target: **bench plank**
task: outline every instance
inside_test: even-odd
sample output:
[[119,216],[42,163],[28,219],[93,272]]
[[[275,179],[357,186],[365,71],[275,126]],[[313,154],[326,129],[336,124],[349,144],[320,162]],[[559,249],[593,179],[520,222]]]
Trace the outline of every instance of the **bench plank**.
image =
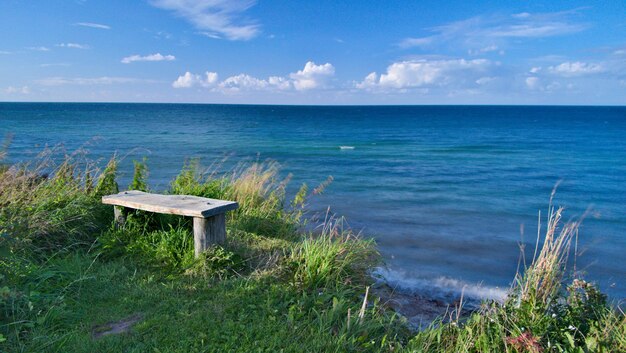
[[186,195],[166,195],[152,194],[134,190],[117,193],[113,195],[103,196],[101,201],[105,204],[120,206],[152,212],[195,217],[207,218],[239,208],[237,202],[206,198]]

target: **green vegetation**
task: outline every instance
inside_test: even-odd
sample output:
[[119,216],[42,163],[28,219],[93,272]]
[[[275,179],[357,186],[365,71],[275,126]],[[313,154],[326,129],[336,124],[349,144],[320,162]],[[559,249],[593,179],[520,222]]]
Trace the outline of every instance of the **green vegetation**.
[[[563,289],[564,265],[577,223],[560,224],[561,210],[551,210],[544,243],[525,272],[516,279],[514,288],[505,304],[488,303],[468,317],[457,317],[454,312],[420,333],[411,332],[402,318],[384,307],[367,288],[372,282],[367,271],[380,260],[372,241],[359,238],[344,228],[340,219],[328,219],[318,235],[305,230],[303,216],[309,196],[322,192],[328,181],[311,192],[304,184],[293,200],[286,200],[285,188],[290,178],[280,180],[276,163],[252,163],[240,166],[228,174],[203,173],[197,161],[190,161],[171,183],[169,193],[237,200],[241,208],[228,214],[228,244],[211,248],[199,259],[194,258],[190,219],[132,211],[123,229],[114,228],[112,207],[101,205],[100,196],[118,191],[116,180],[117,161],[114,157],[103,170],[98,171],[93,164],[71,155],[55,166],[45,154],[34,163],[0,167],[0,351],[15,352],[303,352],[619,352],[626,352],[626,323],[623,313],[612,309],[593,285],[578,279]],[[135,163],[134,188],[148,190],[146,179],[148,168],[145,161]],[[134,324],[127,333],[106,334],[126,321]]]

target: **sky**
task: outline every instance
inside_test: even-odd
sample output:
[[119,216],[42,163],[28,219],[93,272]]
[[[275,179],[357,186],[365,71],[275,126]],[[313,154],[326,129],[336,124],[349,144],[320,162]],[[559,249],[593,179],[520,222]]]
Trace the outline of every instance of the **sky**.
[[626,1],[399,1],[273,0],[1,0],[0,10],[0,101],[124,102],[286,104],[535,104],[622,105],[626,104]]

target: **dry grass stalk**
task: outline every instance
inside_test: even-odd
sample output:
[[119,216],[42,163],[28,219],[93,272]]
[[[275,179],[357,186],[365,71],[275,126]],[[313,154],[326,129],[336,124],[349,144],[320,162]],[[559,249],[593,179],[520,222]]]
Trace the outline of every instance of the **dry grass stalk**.
[[532,262],[523,275],[518,274],[516,278],[518,299],[524,301],[533,300],[538,303],[546,304],[560,292],[572,243],[576,237],[584,216],[577,220],[562,224],[563,207],[555,208],[552,204],[552,200],[555,193],[556,186],[551,195],[546,230],[541,249],[538,248],[541,226],[538,227],[538,239]]

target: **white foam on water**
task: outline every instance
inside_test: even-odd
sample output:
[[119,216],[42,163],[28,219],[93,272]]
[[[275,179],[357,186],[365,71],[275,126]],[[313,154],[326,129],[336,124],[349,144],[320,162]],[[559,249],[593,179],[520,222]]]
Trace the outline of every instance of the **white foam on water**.
[[338,147],[342,150],[352,150],[356,148],[353,146],[340,146]]
[[430,279],[411,276],[407,275],[406,272],[393,270],[383,267],[378,267],[372,273],[376,279],[382,281],[394,289],[408,293],[425,295],[433,299],[440,299],[445,301],[456,300],[463,293],[464,298],[475,301],[488,300],[493,300],[503,302],[506,298],[507,294],[507,290],[498,287],[484,286],[480,284],[470,283],[457,279],[446,277],[439,277]]

